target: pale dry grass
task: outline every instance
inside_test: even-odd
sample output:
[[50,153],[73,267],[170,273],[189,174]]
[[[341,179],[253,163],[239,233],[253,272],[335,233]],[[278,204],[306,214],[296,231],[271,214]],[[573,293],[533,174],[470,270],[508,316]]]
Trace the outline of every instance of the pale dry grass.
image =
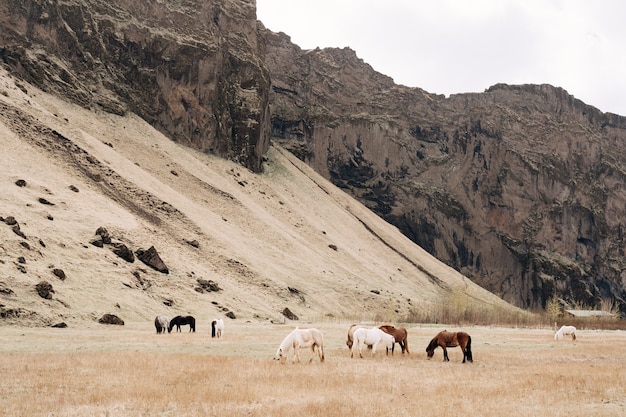
[[626,333],[622,331],[582,331],[575,343],[568,339],[555,343],[551,329],[465,327],[473,338],[474,364],[461,364],[462,355],[458,347],[449,351],[451,362],[443,363],[440,348],[430,362],[425,356],[424,347],[442,325],[409,326],[409,356],[379,354],[378,358],[350,359],[344,336],[350,323],[316,323],[326,338],[326,361],[283,365],[272,359],[277,346],[294,326],[231,322],[227,323],[224,340],[210,339],[207,325],[195,334],[187,333],[156,335],[149,323],[132,323],[122,327],[96,326],[84,329],[62,329],[3,327],[0,351],[0,412],[8,416],[333,416],[356,415],[433,416],[623,416],[626,412]]

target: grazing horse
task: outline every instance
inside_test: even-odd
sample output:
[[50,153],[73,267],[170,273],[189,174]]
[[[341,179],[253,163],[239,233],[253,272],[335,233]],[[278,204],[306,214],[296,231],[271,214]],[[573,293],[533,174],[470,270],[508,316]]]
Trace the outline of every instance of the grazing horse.
[[576,327],[572,326],[566,326],[564,325],[555,333],[554,338],[556,340],[561,340],[566,335],[570,335],[572,336],[572,340],[576,340]]
[[224,323],[223,319],[214,319],[211,323],[211,327],[212,331],[211,334],[213,338],[218,337],[216,338],[221,338],[223,334],[224,327]]
[[354,324],[350,326],[350,327],[347,334],[347,339],[346,344],[350,350],[351,348],[352,350],[353,342],[354,338],[353,337],[354,331],[360,328],[364,328],[364,326]]
[[309,362],[312,362],[315,355],[315,347],[317,347],[320,360],[320,362],[324,362],[324,346],[323,335],[321,331],[315,328],[303,329],[296,328],[286,336],[277,349],[275,359],[279,360],[283,363],[285,363],[289,352],[293,347],[293,355],[292,362],[300,362],[299,349],[310,347],[312,352]]
[[165,334],[165,332],[168,327],[169,323],[169,319],[165,316],[157,316],[155,319],[154,323],[155,325],[157,335],[161,333]]
[[448,332],[447,330],[443,330],[434,337],[426,348],[427,355],[429,359],[433,357],[435,349],[440,346],[443,350],[444,356],[444,361],[450,361],[447,352],[447,347],[455,347],[460,346],[463,353],[463,363],[465,363],[467,358],[468,362],[473,362],[471,347],[471,336],[464,332]]
[[393,346],[395,342],[394,337],[377,328],[368,329],[366,328],[359,328],[354,331],[353,338],[354,336],[353,345],[351,351],[351,357],[355,357],[353,356],[358,349],[359,357],[363,359],[362,350],[365,345],[371,346],[372,350],[372,358],[376,355],[378,345],[382,343],[386,348],[387,356],[389,351]]
[[195,325],[196,319],[192,316],[175,316],[170,322],[168,328],[168,333],[171,333],[173,327],[176,326],[176,329],[179,333],[181,330],[181,325],[190,325],[190,332],[195,332]]
[[408,347],[408,333],[405,327],[395,327],[391,325],[383,325],[378,327],[385,332],[393,336],[395,340],[395,342],[391,349],[393,355],[395,344],[397,342],[400,346],[403,354],[405,353],[410,354]]

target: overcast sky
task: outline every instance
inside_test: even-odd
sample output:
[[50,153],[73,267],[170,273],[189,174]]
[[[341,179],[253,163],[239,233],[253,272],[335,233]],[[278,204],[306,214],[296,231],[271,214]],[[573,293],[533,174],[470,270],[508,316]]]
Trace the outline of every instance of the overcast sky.
[[579,99],[604,111],[626,116],[626,1],[616,0],[257,0],[257,16],[270,31],[287,33],[294,43],[304,49],[331,47],[349,47],[377,71],[392,77],[397,84],[421,88],[431,93],[446,94],[480,92],[497,83],[518,84],[549,84],[563,88]]

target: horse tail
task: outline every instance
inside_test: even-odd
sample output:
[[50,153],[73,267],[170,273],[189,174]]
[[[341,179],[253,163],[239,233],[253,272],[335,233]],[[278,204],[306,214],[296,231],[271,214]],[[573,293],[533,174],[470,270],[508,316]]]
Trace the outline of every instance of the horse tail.
[[404,344],[404,349],[408,355],[409,354],[410,354],[408,346],[408,335],[405,335]]
[[322,333],[320,331],[319,333],[319,342],[316,342],[317,345],[318,343],[318,352],[320,359],[321,362],[324,362],[325,357],[324,354],[324,338]]
[[213,320],[211,324],[211,336],[214,338],[216,335],[216,320]]
[[468,340],[466,348],[466,352],[467,360],[470,360],[468,361],[473,362],[472,352],[471,349],[471,336],[468,335]]

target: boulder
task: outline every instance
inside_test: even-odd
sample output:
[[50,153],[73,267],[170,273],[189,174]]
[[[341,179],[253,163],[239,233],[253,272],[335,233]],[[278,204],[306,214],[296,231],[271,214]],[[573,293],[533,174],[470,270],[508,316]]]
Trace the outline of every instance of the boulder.
[[285,308],[282,312],[283,315],[287,318],[291,320],[299,320],[298,316],[293,313],[289,308]]
[[63,270],[58,268],[54,268],[52,271],[54,275],[63,281],[66,279],[66,275],[64,271]]
[[46,281],[41,281],[35,287],[39,296],[45,299],[52,299],[52,294],[55,292],[52,285]]
[[125,244],[121,243],[114,243],[112,248],[112,252],[129,263],[133,263],[135,261],[135,257],[134,254]]
[[157,251],[153,245],[148,250],[138,249],[135,253],[138,259],[148,266],[162,273],[168,274],[169,270],[168,268],[160,257]]
[[122,325],[124,325],[124,321],[116,315],[107,313],[102,316],[98,321],[101,324]]
[[96,230],[95,234],[101,237],[102,242],[105,244],[110,244],[111,242],[111,238],[109,233],[106,228],[102,227],[100,227]]

